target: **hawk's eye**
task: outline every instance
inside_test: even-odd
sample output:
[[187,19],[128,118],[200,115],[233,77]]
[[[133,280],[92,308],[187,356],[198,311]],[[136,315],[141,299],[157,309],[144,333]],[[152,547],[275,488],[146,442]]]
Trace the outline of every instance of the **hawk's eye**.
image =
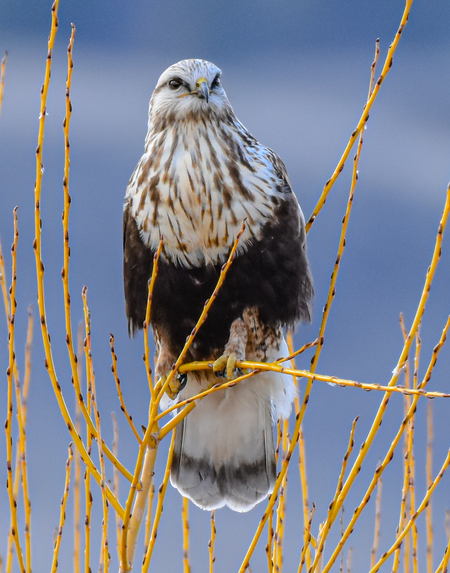
[[175,78],[169,81],[169,85],[172,90],[176,90],[182,85],[182,81],[178,78]]
[[217,75],[214,79],[211,85],[212,90],[213,89],[216,88],[220,86],[220,76]]

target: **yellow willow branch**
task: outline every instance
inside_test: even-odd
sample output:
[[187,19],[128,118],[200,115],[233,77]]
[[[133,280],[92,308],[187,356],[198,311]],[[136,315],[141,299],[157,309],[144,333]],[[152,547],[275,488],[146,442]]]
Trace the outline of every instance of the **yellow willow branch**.
[[327,538],[331,524],[331,519],[333,511],[339,495],[342,490],[343,484],[343,480],[347,466],[348,460],[353,449],[354,445],[354,434],[359,416],[353,420],[347,451],[344,456],[338,481],[338,483],[333,500],[328,507],[328,512],[326,521],[320,528],[320,532],[317,541],[318,541],[315,561],[321,559],[325,540]]
[[[276,520],[273,551],[272,555],[275,571],[282,571],[283,553],[283,548],[284,526],[286,503],[287,479],[287,473],[286,473],[282,482],[278,498],[278,504],[276,516]],[[278,422],[280,433],[280,444],[283,456],[286,454],[288,447],[288,425],[289,421],[286,419]]]
[[[319,342],[314,355],[311,361],[311,371],[315,373],[324,342],[324,336],[327,323],[330,313],[331,305],[334,299],[336,292],[336,286],[339,269],[346,243],[346,236],[353,205],[354,195],[358,179],[358,168],[363,142],[363,131],[361,130],[356,153],[353,162],[352,179],[345,213],[343,217],[337,255],[332,273],[326,302],[323,309],[322,319],[319,331]],[[378,58],[378,54],[376,49],[374,62],[371,67],[368,95],[369,102],[372,92],[375,69]],[[307,388],[306,395],[308,396],[310,391],[310,382]],[[368,118],[368,114],[364,120],[364,125]],[[369,105],[367,101],[365,108]]]
[[[139,447],[133,478],[128,495],[124,511],[122,529],[119,547],[120,572],[125,571],[130,571],[132,567],[135,548],[138,534],[145,507],[145,503],[151,486],[155,461],[159,442],[158,426],[155,422],[152,427],[148,427],[145,434],[146,439],[146,443],[142,442]],[[132,513],[132,506],[136,496],[136,505]],[[128,551],[131,545],[131,552]]]
[[[395,450],[405,430],[416,411],[419,396],[415,395],[398,431],[387,452],[383,461],[376,469],[371,482],[360,504],[354,511],[348,525],[337,546],[326,565],[323,569],[322,573],[328,573],[343,546],[352,532],[355,524],[369,500],[376,485],[386,466],[391,462]],[[438,355],[445,341],[450,325],[450,318],[449,316],[442,332],[439,342],[433,350],[433,353],[423,380],[420,386],[426,386],[431,376],[432,371],[436,363]],[[362,459],[359,465],[354,464],[349,476],[347,482],[354,480],[362,464]],[[387,403],[384,399],[377,415],[383,416]],[[365,447],[365,443],[361,446],[361,452]],[[342,501],[338,500],[341,505]]]
[[[413,497],[413,452],[414,416],[409,420],[406,433],[404,438],[403,461],[403,480],[402,495],[399,516],[399,524],[397,530],[397,534],[401,531],[406,520],[408,500],[411,504]],[[406,536],[403,551],[405,573],[409,573],[409,568],[410,536]],[[401,552],[401,546],[395,552],[394,559],[394,563],[392,567],[392,573],[397,573],[400,562]],[[407,360],[404,371],[405,383],[406,388],[410,388],[410,367],[409,360]],[[405,327],[403,313],[400,316],[400,325],[405,343],[407,339],[407,332]],[[404,414],[406,418],[411,403],[410,395],[406,395],[404,403]]]
[[103,449],[102,447],[103,441],[101,437],[101,431],[100,414],[98,410],[95,377],[92,360],[91,339],[91,323],[90,312],[87,303],[87,290],[85,286],[82,293],[85,322],[85,333],[86,331],[85,346],[86,362],[88,374],[88,380],[90,380],[91,392],[91,402],[93,407],[97,433],[98,438],[97,442],[101,473],[101,481],[100,485],[102,497],[102,509],[103,513],[102,526],[102,549],[100,563],[103,559],[105,573],[107,573],[108,565],[108,539],[107,535],[108,527],[108,505],[106,491],[106,478]]
[[[146,453],[143,462],[142,472],[136,472],[137,476],[141,475],[141,489],[136,492],[135,501],[132,513],[129,518],[124,520],[122,535],[121,552],[120,556],[121,560],[121,571],[131,571],[134,559],[141,523],[145,512],[150,490],[153,484],[154,467],[159,443],[155,438],[155,441],[146,448],[139,448]],[[129,496],[132,502],[134,497]],[[126,506],[128,509],[128,501]]]
[[70,475],[71,464],[73,457],[73,450],[71,445],[69,445],[68,452],[68,458],[66,462],[66,472],[64,492],[63,497],[61,502],[59,526],[55,544],[53,554],[51,573],[56,573],[58,566],[58,559],[64,524],[65,524],[66,514],[66,507],[69,493]]
[[214,554],[215,542],[217,532],[215,522],[215,512],[214,509],[211,513],[211,537],[208,543],[209,555],[209,573],[213,573],[215,558]]
[[196,325],[188,337],[185,345],[171,371],[162,385],[158,381],[158,383],[155,389],[157,391],[158,395],[151,409],[153,418],[156,418],[158,405],[162,396],[168,387],[175,374],[179,369],[198,331],[206,319],[209,311],[219,292],[225,280],[228,271],[234,259],[240,239],[245,229],[245,219],[241,228],[237,235],[227,261],[222,267],[217,284],[210,298],[205,302],[203,310],[198,320]]
[[[30,534],[31,528],[31,507],[27,492],[28,488],[26,452],[22,450],[26,443],[27,402],[31,369],[31,349],[33,330],[33,316],[31,310],[31,306],[28,309],[28,316],[27,339],[25,349],[25,368],[23,388],[20,392],[20,385],[18,375],[15,373],[16,381],[16,399],[20,406],[17,410],[17,417],[19,428],[19,433],[18,446],[16,453],[14,491],[14,499],[18,495],[20,483],[23,482],[23,493],[25,509],[25,532],[27,547],[27,562],[31,560]],[[11,545],[13,541],[12,536],[9,534],[8,545],[8,561],[6,567],[6,571],[10,570],[12,566],[10,560],[12,556],[12,549]],[[25,478],[21,479],[22,474]],[[26,484],[23,480],[26,480]]]
[[[403,367],[406,362],[412,342],[417,331],[423,315],[434,275],[441,253],[441,249],[443,234],[447,222],[450,209],[450,185],[447,189],[446,200],[442,216],[439,225],[433,254],[431,263],[427,271],[425,282],[415,317],[399,359],[388,386],[389,391],[383,399],[383,405],[389,398],[390,394],[390,390],[394,388]],[[367,452],[380,425],[383,414],[380,407],[380,410],[376,416],[369,434],[354,463],[352,471],[353,478],[349,477],[345,485],[341,499],[343,501],[354,479],[356,469],[361,465],[362,460]],[[421,394],[422,388],[415,390],[409,389],[408,392],[417,397]],[[428,375],[431,376],[431,370]]]
[[306,225],[306,232],[308,232],[325,203],[328,195],[337,178],[342,171],[349,154],[359,134],[368,120],[370,110],[379,92],[380,87],[391,68],[393,61],[393,57],[400,39],[401,35],[408,20],[412,2],[412,0],[407,0],[400,24],[393,42],[389,48],[381,74],[375,85],[374,89],[364,108],[363,112],[357,125],[351,136],[342,156],[332,176],[326,183],[320,198],[309,219]]
[[[45,355],[45,363],[59,407],[72,439],[75,446],[80,453],[86,465],[98,483],[101,484],[101,476],[89,456],[80,437],[76,431],[70,415],[62,395],[62,391],[57,378],[54,365],[46,316],[44,286],[44,266],[41,254],[42,221],[40,217],[40,207],[42,184],[43,166],[42,159],[47,98],[50,81],[52,54],[58,24],[57,13],[59,0],[55,0],[52,9],[52,22],[48,45],[48,51],[44,83],[41,90],[41,102],[38,141],[38,145],[36,149],[35,214],[35,237],[33,245],[35,253],[38,296],[38,304],[42,337]],[[110,490],[107,488],[108,499],[118,513],[123,516],[123,509]],[[93,434],[97,432],[92,424]]]
[[[155,492],[155,487],[154,483],[152,483],[149,494],[148,501],[146,518],[145,529],[145,533],[144,556],[146,553],[149,545],[151,530],[151,520],[153,504]],[[183,573],[189,573],[188,571]]]
[[[146,318],[144,322],[144,339],[145,343],[144,356],[151,398],[150,402],[148,427],[144,437],[147,441],[139,439],[139,449],[132,481],[126,503],[121,535],[118,542],[119,560],[121,570],[127,571],[132,568],[137,540],[149,493],[152,486],[153,471],[159,443],[159,424],[152,419],[152,408],[156,395],[153,385],[150,363],[148,337],[148,328],[150,319],[153,291],[158,269],[158,263],[163,244],[162,238],[157,251],[154,255],[152,273],[148,286],[148,292],[146,312]],[[135,494],[138,489],[142,490],[140,494],[138,493],[135,501]],[[135,505],[132,513],[132,508],[134,501]]]
[[[299,437],[299,469],[302,492],[303,492],[303,518],[304,522],[303,533],[303,543],[304,543],[300,560],[298,572],[300,572],[305,562],[308,569],[311,564],[311,555],[310,546],[312,518],[313,512],[309,511],[308,489],[308,485],[306,469],[305,444],[302,430],[300,430]],[[300,409],[298,403],[298,408],[296,405],[296,413]]]
[[[330,310],[331,304],[335,294],[335,286],[341,258],[345,245],[345,238],[353,200],[354,191],[357,180],[357,167],[359,160],[362,143],[362,134],[354,162],[352,182],[346,212],[343,221],[337,257],[333,271],[327,301],[324,308],[319,334],[319,342],[311,363],[311,370],[305,390],[301,408],[296,415],[296,421],[291,443],[285,459],[282,464],[281,470],[277,479],[266,510],[254,536],[253,540],[242,563],[239,573],[244,572],[249,566],[249,561],[267,520],[268,514],[272,509],[282,483],[283,477],[286,472],[294,449],[299,438],[302,421],[309,399],[314,378],[314,374],[323,345],[325,329]],[[343,168],[345,159],[349,152],[358,134],[368,119],[368,111],[378,90],[375,89],[367,102],[363,116],[357,129],[352,136],[353,140],[347,149],[335,174],[336,178]],[[314,211],[305,229],[308,231],[318,213]],[[318,551],[316,560],[312,567],[317,566],[317,561],[320,557],[320,551]],[[371,89],[374,66],[372,66],[372,72],[369,90]],[[327,196],[324,190],[322,206]],[[381,77],[377,83],[378,89],[382,81]],[[322,545],[326,538],[322,537]]]
[[[309,539],[311,523],[309,523],[310,518],[308,495],[308,485],[306,469],[306,455],[304,439],[302,429],[300,428],[298,445],[299,443],[299,472],[302,494],[303,524],[303,538],[305,553],[303,557],[308,569],[311,563],[311,555]],[[287,334],[287,342],[290,355],[289,358],[292,368],[296,369],[295,357],[297,353],[293,351],[294,344],[292,331],[290,329]],[[300,410],[300,392],[298,392],[294,401],[296,415]],[[320,342],[317,338],[313,343],[309,343],[302,348],[315,346]],[[294,383],[298,389],[297,378],[293,377]],[[302,555],[299,564],[299,571],[302,567]],[[308,528],[308,522],[309,524],[309,531]]]
[[[10,342],[13,352],[13,371],[15,382],[15,386],[17,417],[18,428],[19,432],[17,454],[17,461],[21,463],[16,463],[16,479],[14,485],[14,498],[15,500],[19,489],[19,480],[22,486],[25,516],[25,536],[26,558],[26,567],[27,573],[31,573],[31,540],[30,536],[31,528],[31,506],[29,498],[26,447],[26,437],[25,428],[26,424],[25,413],[23,409],[23,400],[20,385],[19,374],[14,350],[15,342],[14,338],[15,332],[15,318],[17,307],[15,295],[16,290],[17,250],[19,233],[18,228],[17,211],[17,207],[13,210],[14,218],[14,241],[11,249],[12,255],[12,284],[10,289],[11,309],[10,332]],[[30,339],[30,335],[29,328],[33,321],[29,319],[27,338],[27,344]],[[11,548],[11,535],[8,543]],[[27,387],[23,391],[28,391],[28,380]],[[29,353],[25,359],[29,360]]]
[[[345,387],[352,387],[361,389],[367,391],[380,391],[390,393],[397,393],[414,396],[422,396],[428,398],[450,398],[450,393],[446,393],[434,391],[428,392],[420,388],[414,389],[401,386],[394,386],[365,383],[311,372],[307,370],[290,368],[282,366],[278,362],[268,363],[249,361],[236,361],[236,367],[242,369],[250,369],[253,371],[226,383],[219,383],[211,388],[168,409],[158,416],[158,419],[167,413],[183,405],[220,389],[232,386],[244,379],[256,374],[261,371],[272,371],[301,378],[313,379],[320,381]],[[195,371],[208,369],[212,369],[212,362],[202,361],[190,363],[179,366],[179,372]]]
[[[210,308],[216,298],[234,258],[241,237],[245,229],[245,220],[241,229],[237,235],[227,261],[222,267],[217,284],[210,298],[206,301],[202,312],[183,349],[174,365],[172,370],[164,381],[159,381],[153,389],[149,415],[149,422],[143,439],[140,445],[133,478],[126,505],[124,514],[122,535],[120,547],[120,555],[121,569],[126,572],[131,568],[133,561],[135,544],[143,513],[143,501],[149,490],[150,484],[149,480],[146,494],[138,497],[132,513],[131,509],[144,462],[144,456],[147,446],[153,451],[148,458],[149,462],[146,473],[152,474],[153,467],[159,442],[175,427],[177,423],[187,415],[195,406],[195,402],[190,403],[160,431],[158,425],[158,405],[163,395],[185,357],[199,329],[206,319]],[[146,316],[145,328],[148,324],[146,320],[150,318],[150,307],[152,300],[152,293],[157,271],[156,265],[154,265],[152,277],[149,283],[149,292]],[[154,542],[150,538],[148,553],[152,551]],[[147,367],[151,389],[151,372],[147,363]],[[162,246],[160,241],[159,253]],[[155,263],[159,255],[157,252]],[[148,343],[146,352],[148,353]],[[128,551],[131,546],[132,550]]]
[[[441,253],[442,240],[450,209],[450,185],[447,189],[446,200],[437,235],[431,263],[427,271],[423,290],[412,326],[408,335],[408,340],[403,349],[401,355],[388,386],[389,391],[385,396],[368,435],[359,452],[356,460],[346,481],[335,505],[331,520],[334,521],[339,512],[343,502],[357,475],[364,459],[371,445],[380,426],[391,391],[395,386],[399,375],[406,361],[411,344],[422,318],[431,285]],[[258,541],[269,514],[274,505],[277,494],[299,436],[301,422],[309,400],[310,391],[315,375],[309,373],[305,394],[300,412],[296,416],[296,420],[290,448],[282,466],[266,509],[257,529],[256,533],[238,572],[242,573],[249,567],[249,561]],[[336,556],[335,552],[322,573],[328,572]],[[316,568],[322,551],[318,551],[311,572]],[[249,367],[247,363],[243,362],[237,367]],[[409,390],[414,396],[414,402],[420,396]],[[330,529],[331,521],[326,528]],[[285,369],[285,373],[293,373]]]
[[[113,438],[112,447],[114,455],[118,458],[118,450],[119,434],[117,420],[115,412],[111,413],[113,428]],[[116,498],[119,499],[119,476],[118,472],[116,468],[114,468],[113,473],[114,476],[113,481],[113,491]],[[121,526],[120,524],[121,520],[117,514],[115,515],[116,537],[116,548],[118,548],[120,537]]]
[[[98,439],[96,426],[87,411],[82,395],[78,373],[77,361],[77,357],[74,350],[71,319],[71,299],[69,289],[69,264],[70,256],[69,233],[69,219],[71,200],[69,189],[70,161],[70,144],[69,140],[70,126],[72,111],[72,106],[70,98],[71,83],[73,68],[73,61],[72,56],[74,40],[76,29],[72,23],[72,32],[67,50],[68,62],[68,67],[66,85],[66,112],[63,124],[65,143],[65,153],[63,187],[64,193],[63,227],[64,249],[64,259],[63,268],[61,273],[63,284],[65,317],[66,333],[66,341],[72,374],[72,381],[79,406],[85,420],[93,436]],[[103,451],[112,463],[128,481],[132,480],[131,474],[115,457],[106,444],[102,441],[102,447]],[[74,443],[78,450],[77,442]]]
[[273,511],[271,511],[268,517],[268,542],[265,548],[268,564],[268,573],[273,573],[274,569],[274,564],[272,556],[273,554],[272,548],[273,548],[274,533],[273,524]]
[[190,573],[189,554],[189,523],[188,519],[189,499],[183,496],[182,501],[182,517],[183,539],[183,573]]
[[382,476],[380,476],[377,485],[377,491],[375,505],[375,513],[374,534],[374,538],[371,553],[371,567],[375,565],[376,555],[378,549],[380,537],[381,504],[382,486]]
[[[120,408],[128,422],[128,423],[138,442],[140,444],[142,441],[134,424],[132,417],[129,413],[126,407],[121,389],[121,383],[117,373],[117,355],[115,354],[114,341],[114,336],[110,333],[110,345],[112,360],[111,370],[113,374],[116,385],[118,395],[120,404]],[[113,454],[117,460],[117,458],[113,450]]]
[[142,568],[142,573],[147,573],[149,569],[151,559],[157,535],[159,523],[162,514],[164,497],[166,492],[170,474],[170,468],[172,461],[173,449],[175,437],[175,433],[173,433],[171,443],[169,449],[165,472],[163,482],[160,487],[156,511],[148,548],[147,549]]
[[4,79],[8,54],[5,50],[5,54],[1,61],[0,68],[0,114],[1,116],[2,102],[3,104],[4,83]]
[[158,270],[158,265],[163,245],[163,239],[161,239],[157,250],[153,259],[153,263],[152,274],[148,286],[148,296],[145,319],[143,327],[144,333],[144,358],[151,398],[151,403],[154,403],[156,397],[152,377],[152,372],[150,363],[149,338],[148,340],[153,292]]
[[[257,372],[253,371],[228,382],[223,383],[219,382],[212,387],[192,397],[182,401],[170,407],[156,417],[155,420],[157,422],[169,413],[180,408],[184,408],[179,412],[161,429],[159,434],[161,439],[167,435],[195,406],[195,402],[216,391],[222,390],[227,388],[231,388],[240,382],[257,374]],[[208,367],[213,365],[207,363]]]
[[[219,382],[209,389],[197,395],[183,401],[178,402],[161,413],[156,416],[155,421],[158,421],[168,414],[182,407],[192,403],[192,402],[218,390],[233,387],[236,383],[240,382],[257,374],[261,364],[266,368],[268,366],[270,370],[272,365],[276,367],[279,364],[289,360],[308,349],[315,346],[321,342],[318,338],[314,341],[306,344],[298,350],[292,353],[287,357],[278,359],[275,363],[250,363],[256,366],[255,370],[230,381],[225,383]],[[181,373],[198,370],[212,369],[212,362],[200,361],[180,365],[177,371]],[[169,426],[163,428],[164,432],[163,437],[186,415],[180,412],[176,422],[173,419]],[[189,412],[195,407],[191,406]]]
[[[81,522],[80,518],[81,506],[81,456],[77,449],[74,453],[74,474],[73,497],[73,553],[74,573],[80,573],[80,552]],[[78,435],[81,433],[81,411],[77,400],[75,403],[75,429]],[[77,333],[77,356],[81,358],[82,350],[82,340],[83,336],[82,325],[80,322]],[[81,379],[81,373],[82,361],[77,359],[77,366],[78,378]],[[89,472],[86,471],[86,478]],[[87,439],[91,439],[89,434]]]
[[[340,510],[341,506],[351,487],[358,473],[362,463],[380,427],[391,393],[391,389],[395,387],[399,376],[406,363],[412,341],[419,327],[425,308],[426,303],[431,285],[438,262],[441,255],[441,247],[443,234],[448,218],[450,207],[450,185],[447,189],[446,201],[439,226],[431,263],[426,274],[425,283],[416,313],[414,321],[405,343],[399,360],[388,385],[387,390],[373,423],[370,431],[359,452],[332,513],[328,517],[325,530],[329,531]],[[312,567],[313,572],[317,566],[323,550],[323,544],[326,538],[323,538]],[[323,573],[328,571],[337,555],[337,548],[332,557],[325,568]],[[407,390],[407,392],[412,394],[417,400],[423,388],[419,388],[416,390]],[[351,519],[354,521],[356,513]],[[361,512],[363,506],[358,508]]]
[[335,502],[338,495],[342,489],[345,472],[349,458],[354,447],[354,437],[357,421],[358,423],[359,415],[353,421],[349,439],[348,447],[343,459],[341,470],[341,472],[339,476],[338,483],[336,490],[335,496],[329,507],[330,512]]
[[450,536],[448,536],[449,540],[447,545],[445,549],[444,555],[437,569],[436,568],[436,573],[447,573],[448,569],[448,565],[450,556]]
[[315,511],[315,507],[314,503],[313,503],[305,529],[303,537],[304,541],[304,547],[303,545],[299,566],[297,573],[301,573],[306,560],[307,560],[307,554],[309,553],[311,541],[312,541],[311,530],[313,516]]
[[[19,563],[20,571],[25,573],[25,569],[23,555],[19,537],[17,515],[17,503],[14,497],[14,484],[12,464],[13,455],[12,450],[13,379],[16,366],[14,346],[15,336],[15,320],[17,305],[15,294],[16,292],[16,262],[18,235],[17,220],[17,206],[14,210],[14,241],[11,248],[12,262],[12,280],[10,290],[10,296],[11,312],[8,322],[8,365],[6,373],[7,375],[7,417],[5,425],[6,441],[7,488],[11,517],[11,524],[9,534],[13,538]],[[18,448],[24,452],[24,436],[20,428],[24,426],[21,423],[21,410],[18,411],[19,419],[20,444]],[[20,410],[20,398],[17,406]],[[12,542],[8,544],[12,549]]]
[[368,573],[376,573],[385,562],[400,545],[413,524],[414,524],[421,512],[425,510],[434,491],[446,470],[450,464],[450,450],[449,450],[440,471],[428,488],[427,492],[418,508],[408,521],[404,528],[398,536],[395,542],[388,551],[384,553],[378,562]]
[[[428,485],[432,483],[433,448],[433,427],[432,402],[427,405],[427,436],[426,459],[426,481]],[[433,537],[432,514],[432,506],[430,502],[426,510],[426,546],[427,568],[427,572],[432,573],[433,549]]]
[[[199,329],[206,319],[209,311],[221,288],[225,280],[228,271],[234,259],[240,238],[245,230],[245,219],[241,228],[237,235],[227,261],[222,267],[218,281],[210,298],[205,302],[203,310],[198,320],[196,325],[188,337],[185,345],[170,373],[162,386],[159,381],[156,388],[158,396],[155,402],[151,407],[150,421],[152,424],[157,421],[168,412],[185,405],[185,407],[167,424],[159,431],[159,440],[166,436],[196,405],[193,400],[198,398],[190,399],[165,410],[162,415],[157,415],[157,410],[159,402],[168,385],[177,371],[184,372],[181,364],[191,345]],[[202,397],[210,392],[206,392],[198,396]],[[228,387],[226,383],[222,388]],[[205,363],[196,363],[200,365]],[[230,384],[234,385],[235,381]],[[144,436],[144,443],[146,438]]]
[[8,324],[10,316],[9,301],[7,291],[6,281],[5,268],[2,247],[0,240],[0,285],[2,292],[5,310],[5,315],[7,323]]

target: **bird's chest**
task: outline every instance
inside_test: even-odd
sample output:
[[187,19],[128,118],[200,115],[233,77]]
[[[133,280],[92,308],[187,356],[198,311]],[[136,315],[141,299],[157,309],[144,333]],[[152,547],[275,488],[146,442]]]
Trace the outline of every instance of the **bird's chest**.
[[241,161],[227,147],[227,143],[210,135],[206,136],[196,133],[189,136],[167,137],[161,142],[155,142],[152,153],[143,156],[136,182],[133,209],[142,239],[149,247],[155,247],[163,235],[165,255],[175,261],[189,265],[200,266],[204,264],[222,262],[226,257],[245,219],[246,229],[241,241],[244,246],[250,239],[259,237],[261,227],[270,217],[273,207],[271,196],[274,183],[267,168],[258,156],[241,155]]

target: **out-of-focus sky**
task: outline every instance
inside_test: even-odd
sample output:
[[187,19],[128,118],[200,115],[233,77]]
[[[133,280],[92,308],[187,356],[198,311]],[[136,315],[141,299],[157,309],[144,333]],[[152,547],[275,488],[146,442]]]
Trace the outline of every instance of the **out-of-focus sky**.
[[[70,408],[74,408],[65,341],[61,277],[62,235],[63,122],[65,101],[66,54],[71,22],[76,24],[72,94],[71,161],[71,288],[74,325],[82,318],[81,289],[86,284],[92,316],[92,342],[99,401],[106,440],[111,440],[110,411],[120,412],[110,368],[109,333],[114,333],[124,396],[138,426],[146,423],[148,396],[142,358],[142,336],[128,340],[122,288],[122,203],[127,181],[142,152],[146,130],[148,100],[160,74],[172,63],[190,57],[209,59],[223,69],[223,85],[239,119],[263,143],[274,149],[284,160],[307,219],[343,151],[365,103],[376,38],[380,38],[380,68],[397,29],[404,6],[403,0],[328,2],[323,0],[223,2],[194,1],[73,3],[61,0],[46,124],[42,202],[43,242],[48,321],[59,379]],[[403,311],[407,327],[411,325],[431,256],[450,171],[450,44],[449,40],[450,4],[436,0],[415,0],[392,66],[367,124],[352,217],[318,372],[373,383],[386,384],[403,348],[398,316]],[[35,156],[41,88],[44,77],[51,2],[0,1],[0,50],[9,52],[0,127],[0,234],[9,273],[13,223],[12,210],[17,204],[20,229],[17,286],[17,358],[23,365],[27,307],[32,303],[36,319],[29,407],[28,444],[34,571],[49,570],[70,437],[60,416],[43,363],[43,355],[37,318],[33,252]],[[353,418],[360,416],[355,437],[356,450],[365,438],[383,395],[334,387],[315,382],[304,422],[310,502],[316,502],[314,532],[324,519],[335,489]],[[316,292],[314,324],[298,328],[297,347],[316,337],[334,263],[351,177],[350,159],[307,239]],[[261,505],[243,516],[224,509],[217,513],[217,573],[237,570],[264,509]],[[450,310],[449,230],[421,330],[422,342],[421,379]],[[346,505],[345,522],[356,506],[401,423],[404,399],[393,395],[381,429]],[[155,555],[154,571],[181,570],[181,497],[170,487]],[[392,544],[399,517],[402,481],[402,457],[399,451],[384,475],[381,553]],[[291,467],[284,568],[296,571],[302,542],[299,486],[296,467]],[[374,502],[372,498],[344,552],[353,546],[353,571],[368,571],[373,531]],[[206,570],[210,515],[192,507],[190,517],[194,571]],[[449,403],[435,399],[434,475],[439,469],[450,443]],[[426,403],[420,401],[416,426],[416,497],[420,500],[425,492]],[[446,478],[435,493],[435,568],[445,548],[444,515],[450,505],[449,482]],[[450,351],[444,347],[429,388],[449,392]],[[132,436],[122,421],[119,449],[126,467],[133,469],[136,450]],[[59,570],[69,570],[71,559],[71,525],[67,523]],[[7,329],[5,320],[0,321],[0,372],[6,371]],[[265,570],[264,540],[252,562],[253,571]],[[0,518],[0,553],[5,554],[8,520]],[[425,556],[425,527],[423,519],[418,523],[422,564]],[[156,485],[162,480],[165,444],[157,463]],[[7,515],[6,488],[0,492],[0,516]],[[96,507],[100,507],[100,491],[92,485]],[[308,368],[310,355],[298,360],[298,366]],[[1,464],[0,483],[6,483],[5,463]],[[1,410],[6,414],[5,391],[0,397]],[[5,442],[0,440],[0,458],[5,459]]]

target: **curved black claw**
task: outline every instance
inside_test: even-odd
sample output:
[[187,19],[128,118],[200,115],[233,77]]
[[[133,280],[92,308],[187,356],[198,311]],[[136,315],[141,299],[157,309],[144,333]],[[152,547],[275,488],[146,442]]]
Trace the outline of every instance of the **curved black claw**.
[[179,392],[182,391],[185,387],[187,383],[188,377],[187,373],[179,373],[177,376],[177,380],[179,384]]
[[226,378],[226,369],[222,369],[224,370],[220,370],[214,371],[215,376],[221,378]]

